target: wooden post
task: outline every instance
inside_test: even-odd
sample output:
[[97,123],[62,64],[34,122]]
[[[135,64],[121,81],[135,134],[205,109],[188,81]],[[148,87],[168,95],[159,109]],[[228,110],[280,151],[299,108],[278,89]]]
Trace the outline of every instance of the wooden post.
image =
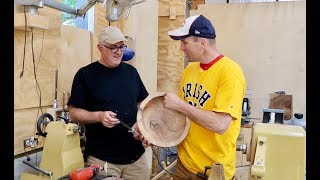
[[209,177],[208,180],[225,180],[224,170],[222,164],[216,163],[215,162],[212,166],[212,169]]

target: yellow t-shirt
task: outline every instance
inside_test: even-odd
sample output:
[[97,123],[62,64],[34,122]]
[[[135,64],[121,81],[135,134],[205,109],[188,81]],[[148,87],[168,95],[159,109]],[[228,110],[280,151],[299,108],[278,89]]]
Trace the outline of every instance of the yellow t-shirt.
[[[246,86],[246,82],[241,67],[236,63],[227,57],[224,56],[209,68],[205,71],[201,68],[199,62],[190,63],[183,72],[180,86],[178,94],[179,94],[180,98],[200,109],[221,112],[229,113],[233,118],[232,122],[224,134],[220,135],[200,126],[191,120],[190,130],[184,141],[177,146],[180,160],[187,169],[195,174],[199,172],[203,173],[206,166],[212,166],[213,163],[219,163],[223,165],[226,179],[231,179],[235,172],[236,156],[236,140],[239,134],[241,125],[242,102],[245,94]],[[210,170],[206,172],[208,176],[211,172]]]

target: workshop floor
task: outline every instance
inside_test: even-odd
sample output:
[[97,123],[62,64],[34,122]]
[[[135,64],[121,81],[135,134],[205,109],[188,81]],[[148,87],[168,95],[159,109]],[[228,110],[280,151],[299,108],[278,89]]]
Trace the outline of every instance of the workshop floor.
[[249,180],[249,170],[250,166],[244,166],[242,167],[237,167],[236,170],[236,177],[238,177],[238,180]]
[[[241,167],[237,167],[236,170],[236,177],[238,177],[238,180],[249,180],[249,166],[245,166]],[[172,176],[167,173],[166,173],[157,180],[171,180]]]

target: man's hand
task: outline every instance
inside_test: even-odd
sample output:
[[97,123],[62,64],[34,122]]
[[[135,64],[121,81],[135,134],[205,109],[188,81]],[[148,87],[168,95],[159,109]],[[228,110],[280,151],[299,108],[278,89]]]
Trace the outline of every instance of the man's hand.
[[97,115],[99,120],[105,127],[110,128],[114,127],[115,125],[120,123],[120,122],[116,117],[116,113],[115,113],[111,111],[98,111],[100,112],[95,112],[99,114]]
[[179,110],[183,104],[184,103],[185,103],[184,101],[180,99],[180,97],[173,93],[167,92],[164,97],[164,102],[163,100],[164,107],[169,109],[179,111]]
[[135,134],[134,132],[133,137],[137,140],[143,141],[142,142],[145,148],[149,146],[153,146],[153,144],[149,143],[147,139],[142,135],[139,129],[137,122],[131,127],[135,130]]

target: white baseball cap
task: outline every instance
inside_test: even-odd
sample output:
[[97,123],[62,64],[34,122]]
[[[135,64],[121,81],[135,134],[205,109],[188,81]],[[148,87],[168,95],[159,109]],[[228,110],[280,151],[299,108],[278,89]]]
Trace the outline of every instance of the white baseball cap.
[[177,40],[181,40],[185,38],[190,36],[194,36],[212,39],[215,39],[216,35],[215,30],[212,24],[209,19],[206,18],[202,15],[195,15],[187,18],[181,26],[181,27],[175,30],[168,31],[168,34],[172,39]]

